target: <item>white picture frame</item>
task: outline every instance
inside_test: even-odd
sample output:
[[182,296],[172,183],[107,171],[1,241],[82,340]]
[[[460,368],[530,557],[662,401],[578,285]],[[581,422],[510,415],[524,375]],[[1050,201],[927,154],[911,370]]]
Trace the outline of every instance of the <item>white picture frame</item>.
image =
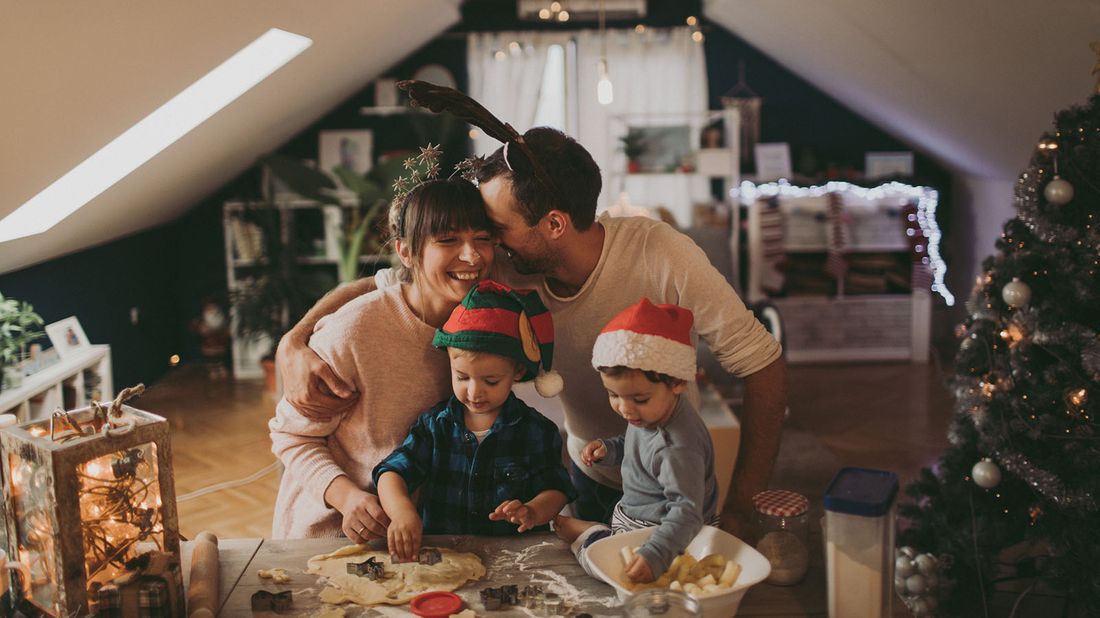
[[906,177],[912,177],[914,169],[914,153],[909,151],[884,151],[882,152],[866,152],[865,157],[865,178],[871,180],[895,176]]
[[74,355],[84,350],[90,349],[91,345],[76,316],[71,316],[45,326],[45,331],[52,345],[57,351],[59,357],[63,359]]
[[790,179],[792,175],[790,148],[788,143],[759,143],[754,145],[754,155],[756,163],[756,172],[757,182],[768,182],[783,179]]
[[356,129],[354,130],[340,130],[320,131],[319,138],[318,163],[321,170],[336,179],[334,169],[339,166],[347,167],[362,176],[369,172],[372,167],[373,131],[366,129]]

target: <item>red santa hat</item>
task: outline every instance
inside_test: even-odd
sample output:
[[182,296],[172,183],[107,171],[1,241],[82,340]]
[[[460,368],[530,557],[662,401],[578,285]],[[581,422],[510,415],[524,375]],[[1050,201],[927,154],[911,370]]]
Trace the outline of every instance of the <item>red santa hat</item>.
[[687,381],[694,381],[696,374],[696,351],[690,339],[694,316],[690,310],[671,304],[654,305],[646,297],[614,317],[599,334],[594,345],[592,363],[595,368],[620,366],[647,371],[653,371]]

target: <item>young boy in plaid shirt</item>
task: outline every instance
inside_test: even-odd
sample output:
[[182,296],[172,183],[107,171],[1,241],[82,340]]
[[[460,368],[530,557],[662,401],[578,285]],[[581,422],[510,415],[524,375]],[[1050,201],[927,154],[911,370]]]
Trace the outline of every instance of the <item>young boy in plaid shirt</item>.
[[[373,476],[381,505],[391,520],[387,532],[388,549],[403,561],[417,558],[422,534],[460,534],[509,535],[544,527],[576,495],[562,462],[562,443],[557,425],[517,398],[510,390],[514,382],[535,379],[539,394],[551,397],[561,390],[560,376],[550,371],[553,347],[553,327],[550,314],[533,290],[514,290],[491,280],[473,287],[433,339],[433,345],[449,350],[454,395],[421,415],[413,425],[405,442],[373,469]],[[409,495],[419,489],[419,509]]]

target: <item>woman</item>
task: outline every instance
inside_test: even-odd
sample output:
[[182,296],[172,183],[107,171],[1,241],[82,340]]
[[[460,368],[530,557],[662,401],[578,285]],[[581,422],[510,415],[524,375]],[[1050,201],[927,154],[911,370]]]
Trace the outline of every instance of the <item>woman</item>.
[[273,538],[332,537],[342,533],[357,544],[385,535],[386,518],[378,502],[371,479],[372,468],[402,442],[418,414],[451,394],[447,352],[431,347],[432,336],[473,285],[487,276],[493,259],[493,238],[478,190],[464,179],[427,181],[391,208],[390,219],[402,285],[361,295],[318,323],[309,344],[345,383],[353,385],[360,395],[356,404],[327,421],[310,421],[284,399],[278,403],[275,418],[268,422],[274,451],[285,467],[275,508]]

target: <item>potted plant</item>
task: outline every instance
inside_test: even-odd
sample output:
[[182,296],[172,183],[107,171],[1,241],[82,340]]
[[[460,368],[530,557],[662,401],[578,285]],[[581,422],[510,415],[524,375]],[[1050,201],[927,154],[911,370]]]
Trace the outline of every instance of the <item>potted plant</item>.
[[627,173],[636,173],[641,172],[640,157],[645,154],[647,147],[643,131],[638,128],[629,128],[626,134],[618,138],[621,143],[621,150],[627,158]]
[[[408,173],[404,166],[403,157],[392,157],[382,160],[364,176],[341,165],[333,169],[339,184],[322,171],[308,166],[296,159],[284,155],[272,154],[261,158],[261,163],[265,165],[294,192],[308,199],[343,209],[343,226],[338,240],[340,249],[338,275],[340,282],[350,282],[359,276],[359,256],[381,250],[379,234],[370,234],[384,223],[387,208],[393,196],[393,183],[400,176]],[[356,197],[350,205],[339,197],[350,193]]]
[[0,388],[16,388],[22,385],[23,373],[23,362],[26,357],[26,346],[42,335],[42,331],[36,328],[43,325],[43,320],[28,302],[3,297],[0,293],[0,366],[3,372]]

